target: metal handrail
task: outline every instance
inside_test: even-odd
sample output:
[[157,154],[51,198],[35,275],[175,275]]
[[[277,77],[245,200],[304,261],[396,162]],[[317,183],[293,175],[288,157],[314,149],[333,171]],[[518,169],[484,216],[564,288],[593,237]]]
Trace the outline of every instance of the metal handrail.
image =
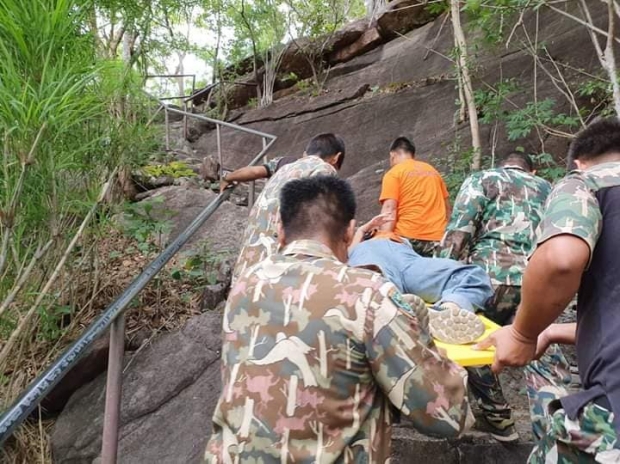
[[[106,391],[106,409],[104,421],[102,460],[103,464],[116,463],[118,439],[118,422],[120,414],[120,388],[124,338],[124,314],[129,304],[148,283],[187,242],[205,222],[229,197],[235,185],[219,194],[211,203],[204,208],[186,229],[161,252],[125,290],[45,371],[36,378],[20,396],[0,417],[0,446],[14,432],[69,371],[84,355],[93,342],[109,328],[111,337],[109,350],[108,381]],[[214,123],[218,126],[222,126],[263,137],[263,148],[248,165],[255,166],[260,162],[276,140],[276,136],[234,124],[170,108],[157,99],[166,114],[170,111]]]

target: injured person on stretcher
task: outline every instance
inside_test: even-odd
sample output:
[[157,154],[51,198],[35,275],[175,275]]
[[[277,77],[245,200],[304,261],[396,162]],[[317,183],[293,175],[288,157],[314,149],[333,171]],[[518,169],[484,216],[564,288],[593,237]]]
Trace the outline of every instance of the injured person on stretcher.
[[393,233],[387,232],[376,232],[371,238],[362,241],[361,234],[353,243],[349,251],[349,266],[369,268],[380,272],[396,286],[406,299],[409,294],[416,295],[431,305],[428,309],[429,328],[433,337],[446,343],[457,344],[471,343],[482,335],[485,330],[483,322],[476,315],[476,311],[484,312],[486,301],[494,295],[490,279],[483,269],[475,265],[468,265],[449,259],[423,257],[416,253],[408,243]]

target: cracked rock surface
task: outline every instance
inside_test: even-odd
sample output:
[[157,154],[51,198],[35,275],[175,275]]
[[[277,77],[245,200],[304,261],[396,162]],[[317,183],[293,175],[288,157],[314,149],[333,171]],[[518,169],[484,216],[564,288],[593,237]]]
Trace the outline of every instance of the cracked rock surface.
[[[221,343],[221,312],[208,312],[191,319],[182,330],[159,337],[156,341],[134,357],[131,353],[126,354],[121,411],[121,422],[119,452],[119,462],[136,464],[157,462],[166,463],[179,463],[200,462],[211,430],[211,416],[220,391],[220,378],[219,363]],[[56,423],[52,434],[53,462],[74,464],[98,462],[101,450],[101,438],[105,397],[105,375],[101,375],[74,394]]]

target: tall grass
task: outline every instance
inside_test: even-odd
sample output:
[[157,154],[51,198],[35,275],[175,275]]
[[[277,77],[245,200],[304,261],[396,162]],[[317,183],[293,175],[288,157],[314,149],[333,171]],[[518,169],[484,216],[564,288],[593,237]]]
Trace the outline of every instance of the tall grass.
[[[103,184],[116,167],[137,162],[152,146],[151,134],[145,130],[146,114],[142,115],[140,95],[141,80],[119,60],[103,60],[98,57],[94,39],[85,26],[91,5],[89,0],[0,0],[0,341],[0,402],[6,404],[36,372],[18,373],[15,368],[16,360],[32,351],[28,345],[40,340],[44,322],[53,324],[57,306],[70,307],[69,316],[78,311],[65,291],[76,274],[87,268],[90,243],[80,240],[67,263],[68,271],[61,275],[56,286],[45,285],[56,265],[68,254],[66,248],[84,218],[95,203]],[[48,295],[41,299],[42,288],[52,288]],[[40,301],[35,310],[31,303]],[[68,315],[64,309],[60,318]]]

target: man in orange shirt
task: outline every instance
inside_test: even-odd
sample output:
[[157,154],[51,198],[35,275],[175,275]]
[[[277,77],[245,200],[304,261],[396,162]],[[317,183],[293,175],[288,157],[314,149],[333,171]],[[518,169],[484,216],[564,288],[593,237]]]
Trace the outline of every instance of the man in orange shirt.
[[442,238],[451,212],[447,188],[440,174],[429,164],[415,159],[415,147],[411,141],[404,137],[398,137],[392,144],[390,148],[390,161],[391,169],[384,175],[380,200],[382,207],[381,213],[395,217],[394,221],[388,222],[382,226],[382,230],[392,232],[409,240],[415,251],[422,256],[432,257],[435,249]]

